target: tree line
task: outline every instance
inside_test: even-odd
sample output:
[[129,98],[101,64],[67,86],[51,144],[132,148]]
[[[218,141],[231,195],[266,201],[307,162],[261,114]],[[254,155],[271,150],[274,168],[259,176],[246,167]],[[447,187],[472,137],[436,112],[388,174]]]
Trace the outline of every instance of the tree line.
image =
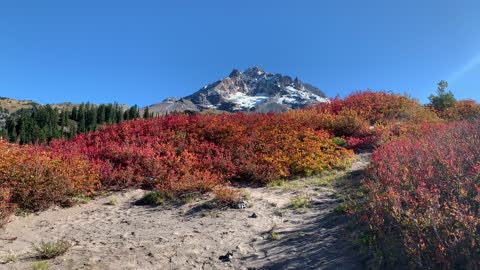
[[[32,143],[48,143],[51,139],[63,138],[70,139],[79,134],[97,130],[104,125],[109,125],[121,123],[123,121],[140,118],[140,111],[137,105],[127,108],[115,103],[96,105],[88,103],[83,103],[70,109],[54,107],[50,105],[41,106],[30,109],[22,109],[14,113],[4,115],[3,127],[0,127],[0,137],[7,139],[11,142],[16,142],[21,144]],[[146,109],[143,114],[144,119],[152,116]],[[6,112],[1,107],[0,112]]]

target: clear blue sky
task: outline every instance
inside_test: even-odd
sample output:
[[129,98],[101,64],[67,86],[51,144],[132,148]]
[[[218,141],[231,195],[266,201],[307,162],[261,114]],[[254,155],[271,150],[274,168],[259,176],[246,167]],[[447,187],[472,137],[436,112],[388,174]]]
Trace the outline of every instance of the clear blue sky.
[[52,103],[65,101],[116,102],[143,106],[160,101],[169,96],[181,97],[194,92],[206,84],[227,76],[233,68],[245,69],[251,66],[259,66],[270,72],[295,76],[322,89],[329,96],[344,95],[359,89],[390,90],[411,95],[426,103],[429,94],[434,93],[438,80],[447,80],[457,99],[472,98],[480,102],[480,1],[423,0],[379,1],[358,0],[344,1],[298,0],[294,1],[224,0],[189,0],[151,1],[93,0],[72,1],[60,0],[17,0],[0,2],[0,95],[20,99],[30,99],[43,103]]

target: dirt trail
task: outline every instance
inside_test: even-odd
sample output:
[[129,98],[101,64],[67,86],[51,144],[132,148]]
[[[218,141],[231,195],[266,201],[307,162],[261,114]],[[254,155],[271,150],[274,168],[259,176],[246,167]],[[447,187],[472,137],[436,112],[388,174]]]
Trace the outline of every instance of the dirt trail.
[[[341,177],[352,180],[358,179],[369,161],[369,154],[360,154],[349,172],[329,176],[305,178],[286,183],[277,187],[249,188],[242,189],[250,194],[249,202],[250,207],[246,209],[211,209],[205,207],[212,198],[207,196],[178,207],[151,207],[139,206],[132,204],[145,194],[142,190],[127,191],[96,199],[88,203],[65,209],[56,208],[26,217],[15,217],[0,233],[0,269],[29,269],[32,262],[38,261],[31,244],[47,241],[66,240],[73,244],[66,254],[47,261],[51,269],[329,269],[357,269],[361,267],[359,259],[349,240],[352,236],[347,227],[348,219],[334,211],[341,202],[336,193],[336,187],[330,186],[327,178]],[[221,260],[229,251],[233,254],[230,260]],[[108,204],[113,196],[118,202],[114,205]],[[308,202],[310,207],[302,208],[302,204]],[[17,238],[11,241],[3,240],[13,237]],[[297,210],[290,206],[297,203]],[[16,260],[8,263],[7,258]]]

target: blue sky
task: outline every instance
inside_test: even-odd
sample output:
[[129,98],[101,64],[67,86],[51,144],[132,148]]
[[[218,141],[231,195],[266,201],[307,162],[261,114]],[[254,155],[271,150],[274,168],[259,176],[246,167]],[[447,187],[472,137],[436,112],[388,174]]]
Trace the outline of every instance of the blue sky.
[[152,0],[148,1],[96,0],[69,1],[61,0],[17,0],[0,2],[0,95],[20,99],[30,99],[43,103],[88,101],[98,103],[115,101],[128,104],[148,105],[172,96],[181,97],[195,92],[204,85],[228,75],[233,68],[244,69],[253,66],[261,66],[266,71],[294,76],[321,89],[330,97],[343,96],[353,91],[362,89],[387,90],[408,94],[426,103],[430,94],[434,93],[438,80],[447,80],[457,99],[472,98],[480,102],[480,1],[423,0],[379,1],[338,0],[332,1],[309,0],[281,1],[174,0],[168,1]]

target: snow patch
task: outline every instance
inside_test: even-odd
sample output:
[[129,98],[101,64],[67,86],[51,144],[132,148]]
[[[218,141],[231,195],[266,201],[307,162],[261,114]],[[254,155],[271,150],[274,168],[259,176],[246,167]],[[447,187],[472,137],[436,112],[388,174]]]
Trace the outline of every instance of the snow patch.
[[244,93],[240,92],[236,92],[228,97],[227,100],[237,105],[238,107],[243,108],[252,108],[261,104],[268,100],[269,98],[268,96],[260,95],[252,96],[248,96]]
[[300,100],[304,101],[304,103],[308,101],[325,102],[329,102],[330,101],[326,98],[322,97],[315,94],[300,90],[296,89],[292,86],[288,86],[284,89],[289,93],[286,95],[282,96],[279,100],[279,102],[286,103],[292,103]]

